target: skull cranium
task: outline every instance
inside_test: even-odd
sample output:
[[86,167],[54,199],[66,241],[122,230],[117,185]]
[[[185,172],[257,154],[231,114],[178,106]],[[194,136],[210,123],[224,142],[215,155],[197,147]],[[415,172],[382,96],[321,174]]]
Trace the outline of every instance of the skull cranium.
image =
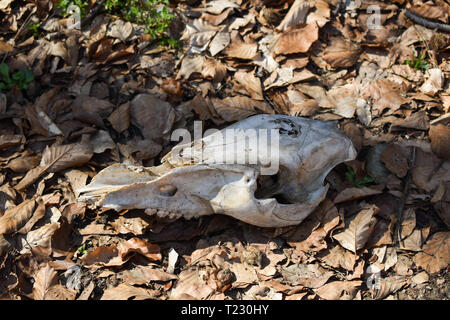
[[[146,209],[149,214],[156,213],[160,216],[189,218],[213,214],[224,214],[254,225],[264,227],[279,227],[298,224],[310,214],[326,196],[328,185],[323,186],[326,175],[338,164],[356,158],[356,152],[350,140],[331,123],[303,118],[278,115],[256,115],[241,121],[192,143],[178,145],[162,159],[162,165],[155,167],[139,167],[122,164],[116,164],[102,170],[89,185],[78,191],[82,193],[80,201],[93,201],[102,206],[118,210],[126,208]],[[245,136],[244,132],[253,128],[259,142],[263,133],[272,132],[266,144],[259,144],[257,149]],[[274,149],[278,150],[276,170],[271,175],[264,175],[264,170],[272,165]],[[217,155],[223,156],[223,159],[245,159],[244,163],[238,162],[217,161]],[[239,152],[235,146],[244,140],[244,148]],[[225,131],[230,132],[233,140],[224,139]],[[275,132],[278,138],[276,147],[272,138]],[[249,160],[256,149],[255,162]]]

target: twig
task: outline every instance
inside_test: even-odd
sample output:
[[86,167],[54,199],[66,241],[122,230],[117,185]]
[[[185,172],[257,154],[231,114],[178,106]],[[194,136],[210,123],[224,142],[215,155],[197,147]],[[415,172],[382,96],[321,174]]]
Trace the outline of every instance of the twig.
[[431,29],[436,29],[443,32],[450,33],[450,25],[448,24],[437,22],[431,21],[420,16],[414,13],[408,9],[406,9],[405,12],[406,17],[407,17],[414,22],[421,25]]
[[405,185],[403,191],[402,197],[399,210],[397,216],[397,220],[395,224],[394,233],[394,245],[397,246],[401,239],[400,231],[400,227],[403,216],[403,213],[405,205],[406,200],[409,194],[409,191],[411,179],[411,172],[413,168],[415,161],[415,147],[412,147],[412,150],[410,156],[408,160],[408,165],[409,169],[406,178]]

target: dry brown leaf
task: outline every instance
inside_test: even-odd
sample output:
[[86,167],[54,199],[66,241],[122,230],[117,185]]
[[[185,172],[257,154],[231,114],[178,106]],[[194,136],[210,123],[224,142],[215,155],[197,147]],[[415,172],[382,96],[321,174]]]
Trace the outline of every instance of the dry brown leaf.
[[256,43],[248,43],[241,41],[234,40],[229,46],[228,46],[224,52],[228,57],[240,59],[249,60],[253,59],[256,56],[258,48],[258,44]]
[[405,177],[407,173],[409,168],[408,163],[408,158],[409,154],[408,150],[404,147],[400,145],[396,144],[389,144],[386,148],[381,155],[381,161],[385,164],[386,168],[401,178]]
[[10,234],[19,230],[23,226],[25,225],[27,221],[31,218],[36,202],[34,199],[26,200],[17,206],[7,210],[4,215],[0,217],[0,235],[6,234]]
[[32,131],[37,134],[40,134],[44,136],[53,136],[64,135],[60,129],[53,121],[41,108],[38,104],[25,108],[25,114],[30,123]]
[[276,29],[279,31],[284,31],[296,25],[305,23],[306,19],[309,9],[310,5],[308,1],[304,0],[295,0],[281,22]]
[[450,263],[450,232],[439,232],[434,234],[425,244],[422,251],[414,256],[414,263],[426,271],[431,274],[437,273],[444,268],[447,268]]
[[404,211],[402,215],[402,219],[400,227],[401,233],[401,239],[404,239],[412,234],[416,226],[416,216],[414,208],[409,208]]
[[224,99],[212,99],[215,110],[225,121],[229,122],[234,121],[241,120],[251,115],[262,112],[265,113],[273,114],[274,112],[266,102],[254,100],[250,98],[242,96],[237,96],[233,97],[229,97]]
[[442,6],[433,4],[434,3],[423,3],[425,4],[421,4],[417,7],[411,7],[410,10],[416,14],[424,18],[434,20],[439,20],[444,23],[448,23],[448,16],[449,18],[448,7],[446,11]]
[[149,226],[150,224],[146,221],[140,217],[134,217],[126,216],[128,217],[120,216],[110,223],[116,232],[120,234],[124,234],[131,233],[135,235],[142,235]]
[[405,277],[401,276],[390,276],[392,277],[381,278],[375,285],[375,294],[372,295],[373,299],[378,299],[376,300],[382,299],[386,297],[390,294],[394,293],[401,289],[408,281]]
[[362,198],[383,193],[381,192],[383,191],[374,189],[367,187],[359,188],[355,187],[351,187],[343,190],[338,194],[334,200],[334,203],[339,203],[343,202]]
[[161,255],[159,246],[155,244],[148,243],[147,241],[137,238],[132,238],[127,241],[120,243],[118,247],[119,255],[122,260],[126,260],[128,255],[133,252],[136,252],[142,255],[151,260],[158,261],[162,260],[162,255]]
[[424,243],[428,236],[429,235],[430,227],[429,226],[418,230],[420,229],[416,229],[407,237],[399,242],[399,248],[405,250],[411,251],[415,251],[417,252],[422,250],[423,243]]
[[9,147],[16,146],[22,143],[24,136],[20,135],[7,134],[4,134],[0,135],[0,150],[4,149]]
[[441,90],[442,90],[444,84],[445,78],[443,71],[438,68],[434,68],[432,69],[428,69],[426,72],[428,77],[427,79],[419,89],[420,91],[424,93],[432,96],[434,95]]
[[162,137],[169,134],[170,132],[176,116],[175,112],[169,103],[148,94],[139,94],[132,100],[130,110],[132,123],[139,128],[146,139],[154,139]]
[[423,152],[420,148],[416,148],[416,153],[414,165],[412,169],[412,180],[416,186],[428,192],[435,190],[439,185],[442,182],[450,181],[450,161],[443,161],[436,156],[432,153]]
[[122,104],[113,111],[107,119],[111,124],[114,129],[115,130],[119,133],[121,133],[129,128],[130,124],[130,103],[129,101],[127,102]]
[[264,100],[260,78],[256,77],[253,73],[243,72],[244,71],[239,71],[234,74],[235,79],[245,88],[245,89],[249,94],[251,98],[258,100]]
[[190,269],[182,271],[179,275],[179,279],[175,288],[172,289],[170,293],[170,300],[187,299],[195,299],[202,300],[207,299],[217,290],[217,286],[216,282],[212,279],[205,277],[205,272],[200,270],[195,270]]
[[391,216],[391,220],[389,223],[384,220],[379,220],[376,225],[367,243],[367,248],[386,246],[384,245],[389,245],[393,243],[392,235],[393,235],[394,226],[395,222],[395,218]]
[[300,264],[296,265],[294,264],[282,269],[281,273],[283,277],[284,281],[292,285],[301,285],[305,287],[315,289],[323,286],[334,273],[323,268],[317,264]]
[[192,23],[188,23],[180,39],[180,40],[185,41],[192,51],[196,53],[201,52],[205,50],[210,40],[216,33],[218,29],[217,27],[211,25],[202,19],[195,19]]
[[374,216],[379,210],[375,205],[371,206],[371,207],[364,209],[350,219],[344,231],[333,236],[343,247],[355,253],[364,247],[372,232],[377,220]]
[[216,34],[216,35],[211,41],[209,46],[209,50],[211,54],[213,57],[223,50],[224,49],[230,44],[231,38],[229,33],[227,32],[220,32]]
[[76,294],[78,292],[72,289],[69,289],[64,286],[60,284],[57,284],[52,286],[46,291],[45,300],[75,300]]
[[372,115],[379,115],[386,109],[390,109],[389,113],[397,110],[404,104],[408,103],[409,100],[403,96],[404,92],[399,86],[399,84],[392,81],[386,80],[376,80],[371,82],[367,88],[363,93],[363,98],[367,100],[372,101]]
[[88,265],[98,264],[105,265],[109,265],[119,263],[119,265],[124,263],[121,259],[117,257],[119,252],[116,246],[101,246],[83,256],[82,260],[83,264]]
[[32,228],[37,221],[44,217],[46,209],[46,207],[42,199],[43,198],[38,198],[36,201],[38,205],[37,206],[31,218],[27,221],[25,225],[18,230],[18,233],[25,234],[27,234]]
[[322,299],[329,300],[352,300],[355,296],[357,292],[357,288],[361,286],[362,282],[363,281],[356,280],[352,281],[337,281],[331,282],[316,290],[315,289],[316,294],[320,296]]
[[6,167],[14,171],[14,172],[21,173],[27,172],[35,167],[40,163],[41,159],[41,155],[36,155],[34,156],[22,156],[18,158],[11,160]]
[[203,64],[201,73],[204,78],[210,80],[214,82],[220,82],[226,77],[227,73],[227,69],[225,65],[219,61],[214,59],[205,59],[204,63]]
[[21,254],[29,252],[32,248],[39,247],[46,248],[50,248],[51,246],[52,237],[55,233],[60,227],[60,222],[53,222],[44,225],[41,227],[27,233],[26,236],[21,238],[22,250],[19,252],[23,253]]
[[47,294],[51,286],[57,284],[58,280],[56,271],[47,264],[39,270],[34,278],[35,281],[33,285],[33,298],[36,300],[47,300]]
[[354,254],[342,248],[341,246],[337,245],[330,250],[325,256],[321,258],[321,261],[331,267],[336,268],[343,268],[350,271],[353,271],[356,262],[356,258]]
[[318,31],[319,29],[317,25],[313,24],[310,25],[302,26],[291,30],[285,31],[278,40],[274,50],[275,54],[286,54],[284,55],[295,53],[304,53],[308,52],[311,46],[314,42],[318,40]]
[[391,131],[403,128],[408,128],[420,130],[428,130],[429,126],[429,121],[427,113],[424,111],[419,111],[414,113],[413,113],[408,116],[404,119],[398,119],[392,122],[392,125],[390,129]]
[[55,146],[48,147],[44,150],[40,165],[46,168],[46,172],[57,172],[70,167],[76,166],[80,166],[84,164],[89,161],[93,154],[92,148],[90,144],[85,141],[80,142],[72,144]]
[[155,299],[160,293],[156,290],[152,290],[138,287],[134,287],[126,283],[121,283],[117,287],[106,289],[103,294],[100,300],[127,300],[133,297],[135,301],[138,300]]
[[447,125],[441,124],[432,125],[429,130],[429,134],[431,142],[431,151],[439,157],[445,159],[450,159],[450,129]]
[[151,266],[137,266],[130,270],[126,270],[119,274],[118,277],[123,279],[127,283],[133,285],[141,285],[150,283],[152,281],[162,281],[164,282],[178,279],[177,275],[170,274],[161,270],[155,268]]
[[357,61],[360,55],[360,48],[356,45],[351,42],[345,40],[341,38],[333,38],[330,43],[326,48],[323,53],[322,58],[333,68],[348,68],[353,66]]

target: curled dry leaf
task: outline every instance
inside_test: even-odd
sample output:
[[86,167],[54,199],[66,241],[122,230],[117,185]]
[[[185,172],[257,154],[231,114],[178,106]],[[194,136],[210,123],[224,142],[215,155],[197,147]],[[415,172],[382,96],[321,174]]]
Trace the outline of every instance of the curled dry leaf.
[[158,290],[154,290],[137,287],[132,286],[126,283],[120,283],[117,287],[106,289],[102,295],[101,300],[127,300],[134,297],[134,300],[138,300],[155,299],[159,294]]
[[295,0],[288,12],[283,19],[276,29],[279,31],[284,31],[296,25],[306,23],[306,17],[308,13],[310,5],[308,1],[304,0]]
[[120,273],[118,277],[122,279],[127,283],[131,285],[140,285],[147,284],[153,281],[162,281],[164,282],[178,279],[178,277],[169,273],[162,271],[151,266],[137,266],[130,270],[126,270]]
[[207,299],[217,290],[217,286],[216,282],[212,279],[208,277],[204,277],[205,273],[200,270],[189,269],[182,271],[179,275],[179,279],[176,287],[171,290],[170,295],[170,300],[187,299],[198,299],[200,300]]
[[318,40],[318,31],[319,29],[317,25],[313,24],[298,27],[284,32],[278,40],[274,52],[277,54],[281,54],[304,53],[308,52],[311,46],[314,42]]
[[202,68],[201,72],[202,76],[206,79],[211,80],[214,82],[219,82],[223,80],[226,76],[227,74],[227,69],[225,65],[219,61],[214,59],[205,59]]
[[360,48],[356,45],[351,42],[345,40],[341,38],[333,38],[330,43],[326,48],[323,53],[322,58],[333,68],[348,68],[353,66],[357,61],[360,55]]
[[374,115],[378,115],[382,113],[385,109],[389,109],[391,113],[392,112],[398,110],[401,106],[409,101],[408,99],[404,98],[403,91],[398,84],[392,81],[386,80],[376,80],[371,82],[367,88],[363,93],[363,97],[367,100],[372,102],[372,112]]
[[234,40],[227,48],[224,53],[229,57],[234,58],[249,60],[253,59],[256,56],[258,48],[258,44],[256,43],[247,43],[242,41],[236,40]]
[[20,252],[21,254],[29,252],[32,248],[39,247],[46,248],[50,248],[53,234],[60,228],[60,222],[52,222],[45,225],[39,228],[34,230],[27,233],[26,236],[21,238],[22,249]]
[[17,206],[7,210],[4,215],[0,217],[0,235],[6,234],[10,234],[19,230],[23,226],[25,225],[27,221],[31,218],[36,202],[33,198],[28,200],[26,200]]
[[353,271],[355,265],[356,259],[355,255],[349,251],[345,250],[341,246],[337,245],[330,250],[325,256],[320,259],[327,265],[334,268],[343,268],[349,271]]
[[217,32],[218,28],[209,24],[204,20],[200,19],[196,19],[191,23],[186,24],[186,28],[181,37],[180,40],[187,41],[191,51],[196,53],[201,52],[205,50],[210,40]]
[[266,113],[273,114],[274,112],[266,102],[254,100],[250,98],[242,96],[236,96],[234,97],[229,97],[221,100],[219,99],[212,99],[215,110],[222,118],[228,122],[234,121],[241,120],[250,116],[261,112]]
[[129,101],[127,102],[122,104],[113,111],[107,119],[111,124],[114,129],[115,130],[119,133],[121,133],[129,128],[130,124],[130,103]]
[[408,281],[406,277],[400,276],[393,276],[389,277],[383,278],[378,279],[377,283],[375,283],[375,287],[373,291],[373,299],[378,299],[376,300],[382,299],[393,293],[397,292],[399,290],[408,283]]
[[322,287],[334,273],[323,268],[317,264],[300,264],[296,265],[294,264],[282,269],[281,273],[283,277],[284,281],[292,285],[302,285],[302,286],[314,289]]
[[351,218],[343,232],[334,235],[333,238],[337,240],[343,247],[355,253],[364,247],[372,232],[377,220],[374,216],[379,210],[376,206],[373,205],[368,208],[364,209],[357,214],[352,218]]
[[427,241],[423,247],[422,252],[417,253],[414,257],[414,263],[429,273],[432,274],[440,272],[443,268],[447,268],[450,263],[450,232],[440,232],[436,233]]
[[175,112],[169,103],[148,94],[138,94],[131,102],[130,110],[132,123],[139,128],[146,139],[153,139],[163,137],[169,133],[175,120],[176,115]]
[[209,48],[210,53],[213,57],[223,50],[224,49],[230,44],[231,38],[229,33],[227,32],[219,32],[215,36],[210,43]]
[[449,160],[450,158],[450,128],[446,125],[440,124],[430,126],[429,134],[431,142],[431,149],[438,157]]
[[47,264],[39,270],[34,278],[35,281],[33,285],[33,298],[36,300],[46,300],[48,291],[49,291],[50,287],[56,284],[58,280],[56,271]]
[[351,300],[355,297],[357,292],[357,288],[361,286],[362,282],[363,281],[355,280],[353,281],[337,281],[331,282],[323,286],[315,291],[317,295],[323,299],[328,300]]
[[342,191],[338,194],[334,200],[334,203],[339,203],[343,202],[362,198],[378,194],[380,194],[383,192],[380,190],[374,189],[367,187],[360,188],[354,187],[350,187],[352,188],[347,188]]
[[404,147],[400,145],[396,144],[389,144],[386,148],[381,155],[381,160],[388,169],[399,177],[401,178],[405,177],[407,173],[409,168],[408,163],[408,158],[409,154],[408,150]]
[[434,69],[429,69],[427,70],[427,74],[428,78],[419,89],[421,91],[426,94],[431,95],[435,95],[438,91],[442,90],[445,78],[444,73],[438,68],[432,68]]
[[127,241],[120,243],[118,247],[119,252],[119,256],[120,256],[122,260],[126,260],[128,255],[133,252],[136,252],[142,255],[151,260],[158,261],[162,260],[162,255],[161,255],[159,246],[155,244],[148,243],[147,241],[137,238],[132,238]]
[[234,76],[237,81],[242,85],[252,98],[258,100],[264,100],[260,78],[257,77],[252,73],[245,72],[241,71],[237,71]]

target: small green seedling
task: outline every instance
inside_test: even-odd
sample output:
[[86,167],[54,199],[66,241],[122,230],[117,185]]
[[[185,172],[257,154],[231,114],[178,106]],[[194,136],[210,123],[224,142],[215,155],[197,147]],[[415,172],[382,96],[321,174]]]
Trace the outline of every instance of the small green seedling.
[[87,253],[86,244],[87,243],[83,243],[81,247],[78,250],[79,257],[80,256],[82,256]]
[[425,62],[426,56],[426,54],[422,55],[424,56],[418,55],[415,59],[411,60],[405,60],[405,63],[410,67],[416,70],[427,70],[430,68],[430,64],[426,61]]
[[348,167],[348,170],[345,175],[346,175],[347,179],[351,182],[354,187],[361,188],[365,187],[368,184],[372,183],[374,180],[370,177],[365,177],[361,180],[356,179],[356,174],[354,170],[350,167]]
[[3,91],[9,90],[14,87],[17,87],[22,90],[26,90],[30,82],[34,81],[34,74],[29,69],[20,70],[10,75],[10,71],[8,66],[3,62],[0,66],[0,90]]
[[33,35],[36,39],[38,37],[39,33],[38,34],[38,29],[39,29],[41,25],[40,23],[35,23],[37,24],[32,24],[27,26],[27,29],[31,30],[32,32],[33,30]]

